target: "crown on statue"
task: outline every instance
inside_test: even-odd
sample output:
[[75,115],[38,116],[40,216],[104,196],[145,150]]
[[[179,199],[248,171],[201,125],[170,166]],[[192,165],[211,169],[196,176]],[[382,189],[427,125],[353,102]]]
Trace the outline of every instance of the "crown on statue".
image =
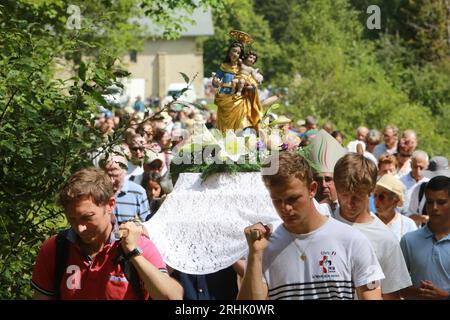
[[249,44],[253,43],[254,40],[253,39],[250,35],[242,31],[238,30],[234,30],[230,31],[229,35],[237,41],[244,44]]

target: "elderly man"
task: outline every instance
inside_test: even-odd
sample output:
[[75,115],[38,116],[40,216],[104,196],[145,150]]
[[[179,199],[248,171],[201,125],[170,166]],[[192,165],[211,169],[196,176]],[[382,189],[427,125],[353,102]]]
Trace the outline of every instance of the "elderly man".
[[436,176],[445,176],[450,177],[450,171],[448,163],[448,159],[442,156],[434,156],[429,162],[428,168],[422,172],[424,177],[421,182],[415,185],[412,189],[410,199],[409,206],[406,213],[412,219],[420,226],[428,221],[428,217],[425,202],[426,202],[425,195],[425,189],[427,181],[432,178]]
[[427,168],[429,163],[429,159],[428,154],[424,151],[420,150],[416,150],[411,157],[411,172],[401,177],[400,180],[403,184],[405,188],[405,197],[404,208],[402,211],[403,214],[405,214],[405,208],[408,209],[410,201],[412,192],[415,186],[430,179],[423,177],[423,171]]
[[381,138],[381,134],[378,130],[374,129],[371,129],[367,134],[365,139],[364,141],[366,145],[366,151],[371,153],[373,154],[375,148],[380,142]]
[[403,132],[401,139],[400,137],[399,145],[402,149],[402,150],[408,154],[412,154],[416,149],[418,143],[417,138],[416,132],[412,129],[408,129]]
[[397,152],[398,138],[399,129],[395,126],[391,125],[389,125],[385,127],[383,136],[385,144],[380,144],[375,147],[373,153],[374,155],[377,159],[382,155],[386,153],[390,154],[394,154]]
[[356,135],[356,139],[360,141],[365,141],[365,138],[369,131],[369,129],[368,128],[364,126],[361,126],[357,128]]
[[416,134],[414,130],[409,129],[404,131],[398,145],[398,150],[396,154],[398,165],[398,173],[399,177],[408,174],[411,170],[411,157],[417,146],[417,138]]
[[[314,180],[317,184],[317,192],[314,198],[322,205],[328,205],[333,213],[339,205],[333,178],[334,167],[339,158],[346,154],[347,152],[334,138],[323,130],[321,130],[311,141],[309,157],[316,167],[314,171]],[[321,146],[326,145],[325,149]]]
[[126,170],[128,162],[122,155],[113,155],[104,161],[102,167],[108,175],[113,183],[113,188],[116,199],[116,204],[114,209],[114,213],[116,216],[119,223],[128,221],[137,217],[142,221],[146,221],[147,217],[150,213],[147,195],[145,189],[139,185],[127,179],[126,178]]

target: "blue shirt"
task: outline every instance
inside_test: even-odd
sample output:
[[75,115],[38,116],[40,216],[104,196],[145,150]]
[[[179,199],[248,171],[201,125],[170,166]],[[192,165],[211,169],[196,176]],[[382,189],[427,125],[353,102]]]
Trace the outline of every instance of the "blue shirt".
[[400,244],[411,278],[414,287],[420,287],[420,280],[429,280],[437,287],[446,291],[450,292],[450,234],[438,241],[435,238],[427,224],[425,227],[406,234],[402,237]]
[[[235,73],[227,71],[222,70],[218,70],[216,73],[215,77],[216,77],[222,81],[222,86],[221,86],[219,91],[217,92],[220,94],[232,94],[233,89],[232,86],[232,82],[236,75]],[[216,87],[214,84],[212,86]]]
[[136,101],[134,104],[134,110],[137,112],[144,112],[145,110],[145,106],[143,102],[141,101]]
[[117,218],[119,224],[127,221],[137,216],[144,222],[149,214],[149,205],[147,195],[145,189],[141,186],[133,182],[126,179],[120,191],[116,197],[116,206],[114,210],[114,213]]
[[373,213],[371,212],[376,212],[376,209],[374,203],[374,198],[373,193],[372,193],[369,198],[370,212]]
[[204,275],[197,275],[184,273],[176,270],[170,275],[180,283],[184,290],[183,300],[235,300],[238,292],[237,283],[237,276],[232,266],[213,273]]

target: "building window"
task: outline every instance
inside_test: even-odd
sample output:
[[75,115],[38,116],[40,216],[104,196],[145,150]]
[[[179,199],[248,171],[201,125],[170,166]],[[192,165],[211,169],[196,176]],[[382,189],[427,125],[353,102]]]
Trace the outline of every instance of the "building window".
[[137,61],[137,51],[135,50],[131,50],[130,53],[130,59],[131,61],[136,63]]

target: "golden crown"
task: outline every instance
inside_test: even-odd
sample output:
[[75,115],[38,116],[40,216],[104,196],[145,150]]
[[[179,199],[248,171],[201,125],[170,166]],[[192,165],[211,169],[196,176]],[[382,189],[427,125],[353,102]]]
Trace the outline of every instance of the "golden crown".
[[237,41],[242,43],[245,44],[250,44],[254,41],[252,37],[248,34],[242,31],[238,30],[234,30],[230,31],[229,35]]

